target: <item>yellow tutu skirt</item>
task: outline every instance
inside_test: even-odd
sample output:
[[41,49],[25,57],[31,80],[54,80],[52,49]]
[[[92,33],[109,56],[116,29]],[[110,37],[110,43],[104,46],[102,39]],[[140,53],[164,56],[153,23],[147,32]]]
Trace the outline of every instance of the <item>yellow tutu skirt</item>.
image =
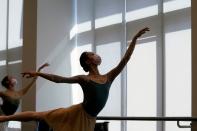
[[96,121],[96,117],[93,117],[88,114],[87,114],[82,105],[83,104],[76,104],[78,105],[74,105],[68,108],[61,108],[49,111],[50,112],[47,112],[45,119],[46,123],[52,128],[53,128],[53,131],[94,131],[94,129]]

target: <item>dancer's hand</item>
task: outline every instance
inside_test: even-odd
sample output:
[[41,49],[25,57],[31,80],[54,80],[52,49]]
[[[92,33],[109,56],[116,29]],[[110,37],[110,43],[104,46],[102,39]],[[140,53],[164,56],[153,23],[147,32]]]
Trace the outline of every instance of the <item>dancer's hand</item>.
[[39,72],[44,68],[50,65],[47,63],[44,64],[38,68],[37,72],[33,71],[29,71],[21,73],[23,77],[28,78],[37,77],[38,76],[38,72]]
[[21,73],[22,75],[22,77],[28,78],[37,77],[38,76],[38,72],[32,71],[29,71]]
[[149,31],[151,30],[147,27],[146,27],[142,29],[133,37],[136,39],[140,37],[148,31]]

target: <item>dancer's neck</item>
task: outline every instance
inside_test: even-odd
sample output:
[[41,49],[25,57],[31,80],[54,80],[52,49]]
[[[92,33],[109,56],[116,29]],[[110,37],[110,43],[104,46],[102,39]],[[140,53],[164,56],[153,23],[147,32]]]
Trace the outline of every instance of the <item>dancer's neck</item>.
[[91,67],[89,70],[89,75],[100,75],[99,71],[97,67],[98,66],[94,67]]

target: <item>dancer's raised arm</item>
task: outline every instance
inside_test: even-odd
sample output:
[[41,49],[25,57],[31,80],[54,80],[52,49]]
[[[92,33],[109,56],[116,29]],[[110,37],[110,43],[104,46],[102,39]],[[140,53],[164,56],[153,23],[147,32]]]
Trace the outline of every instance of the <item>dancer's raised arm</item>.
[[117,66],[107,73],[108,79],[109,81],[113,81],[120,73],[123,69],[129,60],[132,54],[136,44],[138,38],[140,37],[148,31],[149,31],[149,27],[148,29],[147,27],[142,29],[133,37],[133,39],[129,45],[129,47],[126,52],[124,56],[120,62]]
[[[24,96],[32,86],[35,82],[37,78],[38,77],[34,77],[32,81],[25,87],[23,88],[18,91],[20,97]],[[38,68],[37,72],[39,72],[44,68],[50,65],[47,63],[44,64]]]

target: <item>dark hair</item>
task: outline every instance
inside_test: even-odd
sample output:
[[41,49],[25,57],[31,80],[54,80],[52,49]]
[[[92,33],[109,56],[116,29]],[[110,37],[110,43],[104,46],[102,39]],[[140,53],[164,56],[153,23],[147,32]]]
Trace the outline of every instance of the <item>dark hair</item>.
[[89,70],[89,66],[86,62],[87,58],[88,60],[87,52],[83,52],[80,57],[80,64],[85,72],[88,72]]
[[9,86],[9,81],[8,83],[9,79],[8,76],[5,76],[2,80],[1,82],[2,86],[7,87]]

